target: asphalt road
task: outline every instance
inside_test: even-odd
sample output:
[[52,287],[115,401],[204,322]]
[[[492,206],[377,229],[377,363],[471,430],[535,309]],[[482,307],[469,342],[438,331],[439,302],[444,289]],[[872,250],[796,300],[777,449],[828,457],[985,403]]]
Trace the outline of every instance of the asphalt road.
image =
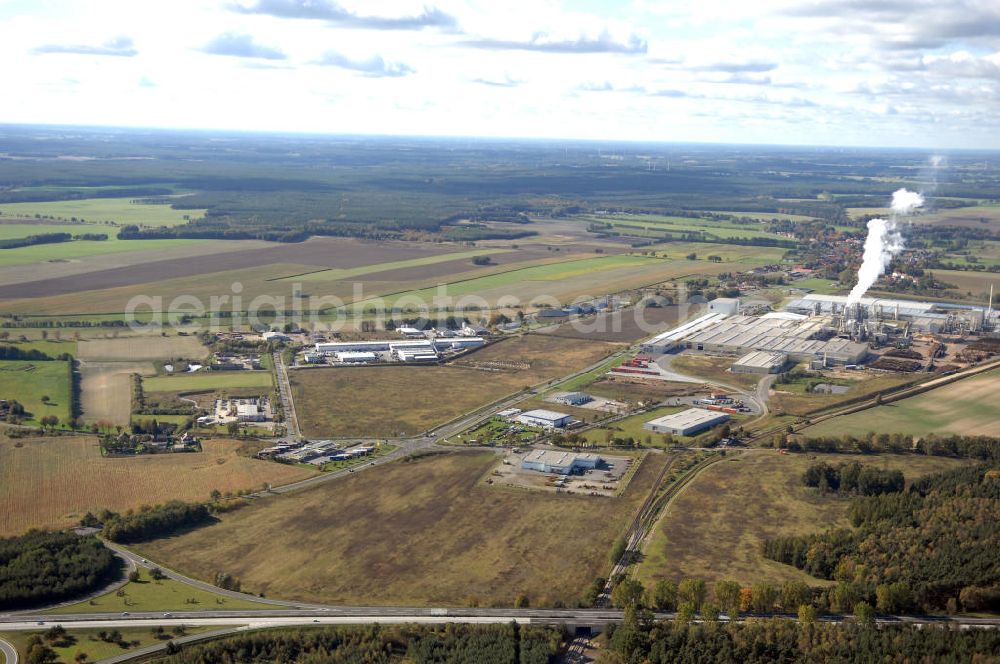
[[0,639],[0,653],[3,653],[5,664],[18,664],[18,656],[16,651],[12,645],[6,641]]

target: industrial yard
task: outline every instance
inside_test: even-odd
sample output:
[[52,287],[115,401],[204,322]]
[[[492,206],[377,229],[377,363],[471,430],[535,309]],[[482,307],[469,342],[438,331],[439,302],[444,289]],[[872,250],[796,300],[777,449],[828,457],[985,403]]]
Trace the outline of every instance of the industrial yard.
[[513,487],[558,493],[603,497],[613,497],[619,495],[626,487],[638,464],[642,463],[642,457],[571,452],[563,449],[538,448],[530,450],[515,449],[508,452],[484,481],[491,486]]

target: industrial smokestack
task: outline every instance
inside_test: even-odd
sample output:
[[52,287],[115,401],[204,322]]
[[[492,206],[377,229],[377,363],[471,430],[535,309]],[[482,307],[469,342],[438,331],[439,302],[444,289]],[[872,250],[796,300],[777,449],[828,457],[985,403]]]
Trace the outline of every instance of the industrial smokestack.
[[884,272],[893,257],[900,253],[904,247],[904,239],[897,229],[897,218],[911,214],[913,210],[923,205],[924,200],[921,194],[901,188],[893,194],[889,220],[878,218],[868,221],[868,233],[864,246],[863,261],[858,273],[858,281],[848,296],[847,304],[856,304]]

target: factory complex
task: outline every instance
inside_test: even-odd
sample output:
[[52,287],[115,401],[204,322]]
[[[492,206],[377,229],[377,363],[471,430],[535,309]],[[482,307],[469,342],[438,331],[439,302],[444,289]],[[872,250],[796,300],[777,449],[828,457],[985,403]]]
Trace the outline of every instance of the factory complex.
[[657,433],[669,433],[675,435],[690,436],[722,423],[726,422],[730,419],[730,415],[726,413],[699,408],[691,408],[680,412],[650,420],[643,425],[643,429]]
[[316,342],[314,352],[304,354],[304,361],[309,364],[323,364],[329,361],[338,364],[365,364],[379,362],[432,362],[441,359],[442,355],[451,354],[485,345],[486,341],[483,337],[442,337],[429,339],[377,340]]
[[642,353],[657,354],[694,350],[719,355],[738,357],[732,371],[746,373],[774,373],[782,370],[787,362],[808,362],[822,366],[860,364],[870,356],[870,349],[888,345],[908,346],[914,333],[973,334],[996,327],[995,313],[991,308],[969,307],[925,302],[864,298],[850,305],[844,296],[810,294],[791,301],[783,310],[752,316],[741,314],[730,299],[708,303],[710,312],[650,339],[641,345]]

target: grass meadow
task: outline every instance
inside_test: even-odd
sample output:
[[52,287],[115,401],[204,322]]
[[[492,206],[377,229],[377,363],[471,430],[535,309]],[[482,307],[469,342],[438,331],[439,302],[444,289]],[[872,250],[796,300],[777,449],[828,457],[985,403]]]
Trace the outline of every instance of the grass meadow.
[[142,545],[139,550],[150,559],[208,580],[222,569],[241,579],[244,589],[286,599],[372,605],[509,606],[523,592],[533,606],[573,605],[595,577],[608,574],[610,548],[648,493],[667,456],[649,454],[620,498],[562,495],[489,486],[481,480],[498,460],[492,453],[468,452],[427,456],[411,462],[397,462],[292,495],[275,496],[226,515],[215,525]]
[[[70,367],[68,361],[40,361],[0,360],[0,398],[19,401],[31,415],[28,423],[37,423],[43,416],[56,415],[62,423],[68,422],[72,415]],[[47,403],[42,397],[48,397]]]
[[0,204],[0,219],[13,218],[33,218],[38,215],[69,221],[74,217],[89,223],[100,222],[114,222],[121,225],[132,224],[151,226],[172,226],[187,223],[187,217],[193,220],[203,217],[205,210],[177,210],[168,205],[152,205],[132,203],[129,198],[90,198],[65,201],[10,203]]
[[255,388],[270,389],[273,384],[271,371],[205,371],[167,375],[161,375],[144,379],[142,384],[145,392],[171,392],[175,393],[196,391],[232,389],[237,388]]
[[908,481],[930,473],[948,469],[963,462],[949,459],[904,455],[855,456],[851,455],[779,455],[776,451],[754,450],[726,458],[703,471],[671,501],[643,546],[643,557],[637,571],[638,578],[648,587],[660,579],[701,578],[710,584],[723,579],[733,579],[745,585],[760,581],[778,584],[791,580],[801,580],[816,586],[825,583],[794,568],[764,558],[760,550],[763,540],[777,536],[808,534],[836,526],[849,526],[846,516],[849,500],[832,495],[824,495],[801,484],[801,477],[806,468],[820,459],[833,464],[856,460],[879,467],[902,470]]

